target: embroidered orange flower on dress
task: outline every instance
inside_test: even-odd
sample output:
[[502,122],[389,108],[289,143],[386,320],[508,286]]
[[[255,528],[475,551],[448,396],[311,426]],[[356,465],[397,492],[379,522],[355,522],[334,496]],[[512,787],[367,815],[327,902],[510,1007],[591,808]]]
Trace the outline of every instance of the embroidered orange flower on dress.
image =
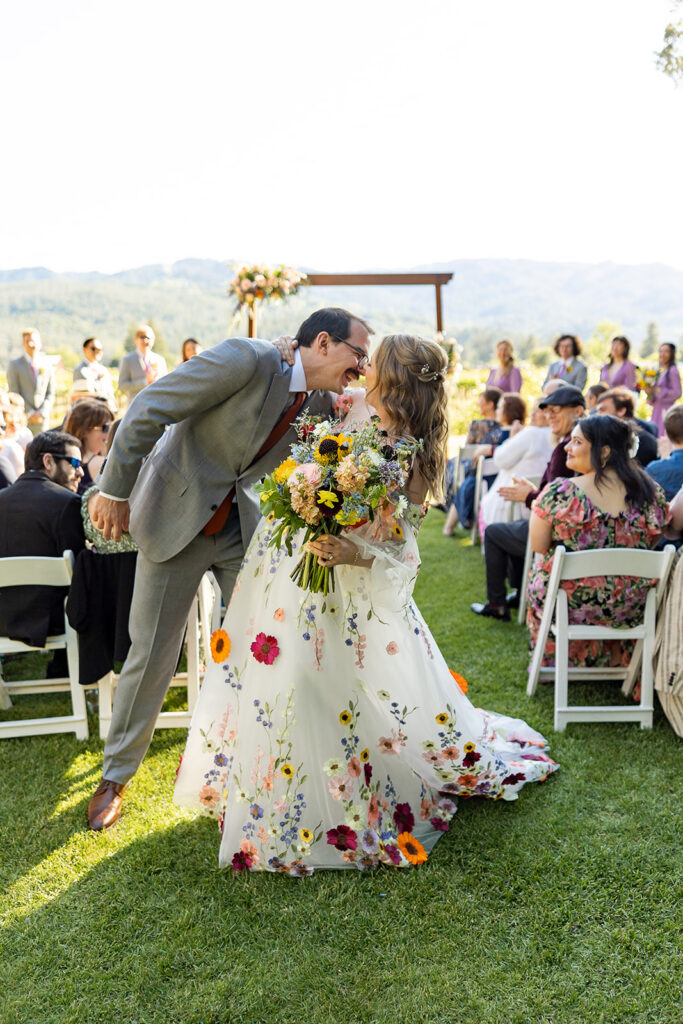
[[210,642],[211,654],[215,663],[220,663],[226,660],[229,655],[231,648],[231,641],[226,631],[222,629],[218,629],[211,635]]
[[451,669],[449,669],[451,675],[462,692],[462,693],[466,694],[468,691],[468,684],[466,680],[462,676]]
[[397,845],[406,859],[413,865],[418,865],[427,861],[428,856],[426,851],[420,842],[413,837],[411,833],[407,832],[401,832],[397,838]]

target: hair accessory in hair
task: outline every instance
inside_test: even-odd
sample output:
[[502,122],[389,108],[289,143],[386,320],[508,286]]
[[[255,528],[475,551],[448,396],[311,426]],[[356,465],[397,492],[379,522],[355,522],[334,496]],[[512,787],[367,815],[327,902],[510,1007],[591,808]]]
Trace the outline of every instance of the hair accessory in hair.
[[628,452],[630,458],[633,459],[635,458],[638,452],[640,443],[640,439],[638,435],[634,432],[631,437],[631,441]]
[[421,380],[428,382],[439,381],[444,381],[444,375],[442,371],[438,370],[433,370],[427,362],[421,368],[419,375]]

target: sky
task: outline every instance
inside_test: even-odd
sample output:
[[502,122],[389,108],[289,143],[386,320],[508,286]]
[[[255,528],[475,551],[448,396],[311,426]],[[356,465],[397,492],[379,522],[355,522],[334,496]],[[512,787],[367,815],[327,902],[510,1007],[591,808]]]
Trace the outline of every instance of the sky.
[[3,158],[0,162],[0,269],[43,265],[57,271],[116,270],[191,257],[290,264],[324,272],[404,268],[458,259],[499,258],[586,262],[665,263],[683,269],[683,91],[656,69],[654,56],[671,15],[671,0],[297,0],[242,0],[134,0],[105,5],[77,0],[24,0],[4,16],[0,34]]

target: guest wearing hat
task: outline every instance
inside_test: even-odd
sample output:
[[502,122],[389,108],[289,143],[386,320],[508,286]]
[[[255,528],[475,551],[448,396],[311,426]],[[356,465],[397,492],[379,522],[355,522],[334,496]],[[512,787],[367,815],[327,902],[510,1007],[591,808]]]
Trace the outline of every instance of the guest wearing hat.
[[[487,599],[485,603],[472,603],[471,610],[476,614],[502,621],[510,621],[510,608],[518,606],[529,527],[529,520],[522,519],[509,523],[492,523],[486,528],[484,549],[486,568]],[[580,390],[572,385],[564,385],[557,388],[540,403],[539,408],[546,411],[555,446],[538,487],[525,478],[515,478],[512,485],[500,489],[500,495],[507,500],[524,503],[528,509],[547,484],[558,478],[574,476],[567,466],[565,446],[575,423],[585,412],[585,400]],[[512,588],[511,594],[506,594],[506,579]]]

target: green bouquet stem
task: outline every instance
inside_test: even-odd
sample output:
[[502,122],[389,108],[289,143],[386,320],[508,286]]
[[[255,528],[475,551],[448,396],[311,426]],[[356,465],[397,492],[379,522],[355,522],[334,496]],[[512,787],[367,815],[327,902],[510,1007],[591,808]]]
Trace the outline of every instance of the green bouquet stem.
[[[315,593],[322,593],[325,597],[330,592],[335,590],[335,582],[334,569],[319,565],[317,556],[311,552],[305,550],[289,577],[302,589]],[[304,537],[302,547],[305,548],[310,539],[315,540],[324,535],[338,536],[342,529],[338,524],[332,523],[331,529],[326,520],[316,529],[308,528]]]

